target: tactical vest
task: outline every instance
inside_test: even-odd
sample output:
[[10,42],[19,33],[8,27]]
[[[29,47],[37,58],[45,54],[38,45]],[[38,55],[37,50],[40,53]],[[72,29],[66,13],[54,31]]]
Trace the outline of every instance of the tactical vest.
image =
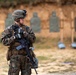
[[[26,53],[25,49],[22,49],[18,51],[17,49],[16,51],[16,47],[20,45],[20,43],[15,40],[15,41],[11,43],[8,49],[7,54],[7,60],[9,61],[11,56],[14,55],[26,55]],[[24,25],[22,27],[23,31],[29,32],[28,31],[28,27]],[[31,51],[31,53],[35,58],[35,55],[33,51]],[[14,35],[14,31],[12,29],[12,35]],[[33,44],[31,42],[29,46],[33,46]]]

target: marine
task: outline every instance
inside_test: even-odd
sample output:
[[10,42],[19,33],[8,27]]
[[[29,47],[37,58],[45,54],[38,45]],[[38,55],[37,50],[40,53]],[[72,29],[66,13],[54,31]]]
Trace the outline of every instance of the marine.
[[[30,60],[27,54],[27,52],[26,48],[28,48],[28,53],[29,51],[32,57],[33,59],[34,57],[34,61],[38,64],[38,60],[37,60],[35,55],[33,51],[31,50],[30,50],[33,46],[34,41],[35,43],[36,37],[34,33],[31,28],[26,25],[24,25],[24,19],[27,15],[27,11],[25,10],[16,10],[12,13],[13,19],[14,17],[14,22],[16,22],[12,25],[11,25],[4,30],[2,34],[1,40],[4,45],[7,46],[8,46],[7,56],[7,60],[10,61],[8,75],[19,75],[20,70],[21,71],[21,75],[31,75],[31,68],[34,67],[35,68],[39,66],[37,65],[32,65],[30,62]],[[26,41],[26,46],[25,44],[24,46],[25,42],[24,41]],[[24,42],[24,43],[23,45],[22,42]],[[24,47],[27,46],[29,47]],[[25,40],[29,40],[27,41]]]

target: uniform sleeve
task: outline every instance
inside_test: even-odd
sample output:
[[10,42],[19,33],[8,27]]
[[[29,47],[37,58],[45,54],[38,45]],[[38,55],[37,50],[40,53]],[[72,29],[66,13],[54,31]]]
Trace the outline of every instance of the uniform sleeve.
[[36,39],[35,35],[31,28],[28,27],[28,29],[26,33],[25,34],[25,35],[29,40],[31,43],[34,43]]
[[34,43],[36,39],[35,35],[31,28],[29,28],[28,35],[29,36],[27,36],[32,43]]
[[1,41],[5,46],[9,46],[14,40],[14,36],[12,36],[12,34],[10,30],[9,29],[5,29],[7,30],[4,30],[2,34]]

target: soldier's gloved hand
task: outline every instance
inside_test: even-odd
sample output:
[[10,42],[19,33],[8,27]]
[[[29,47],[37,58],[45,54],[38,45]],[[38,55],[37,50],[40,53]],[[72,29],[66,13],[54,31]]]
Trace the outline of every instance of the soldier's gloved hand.
[[19,34],[23,34],[24,30],[23,32],[22,28],[19,28],[18,31]]
[[27,37],[28,35],[28,33],[24,31],[23,34],[24,37]]
[[14,37],[14,39],[19,39],[23,36],[20,34],[16,34]]

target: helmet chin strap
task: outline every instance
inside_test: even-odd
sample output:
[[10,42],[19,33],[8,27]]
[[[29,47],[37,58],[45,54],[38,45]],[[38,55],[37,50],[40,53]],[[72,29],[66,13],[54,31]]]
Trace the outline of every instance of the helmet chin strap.
[[23,25],[19,22],[21,21],[15,21],[16,24],[20,26]]
[[24,25],[21,23],[20,24],[20,19],[16,19],[15,22],[17,24],[20,26]]

